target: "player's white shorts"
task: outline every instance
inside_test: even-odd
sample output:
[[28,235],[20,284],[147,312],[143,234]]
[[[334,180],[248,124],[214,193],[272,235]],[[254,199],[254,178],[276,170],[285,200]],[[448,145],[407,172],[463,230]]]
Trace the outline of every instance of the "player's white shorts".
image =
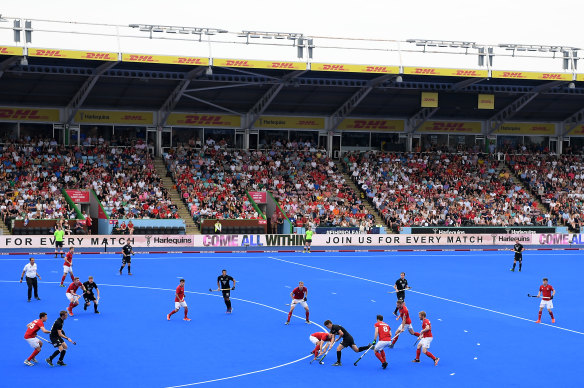
[[374,351],[377,352],[381,351],[382,350],[386,347],[388,347],[391,343],[391,341],[380,341],[378,342],[377,342],[374,348]]
[[544,308],[545,307],[548,309],[553,309],[553,304],[552,300],[541,300],[540,304],[540,308]]
[[311,335],[309,338],[310,341],[315,345],[320,341],[319,339]]
[[299,304],[306,309],[308,306],[306,302],[302,299],[293,299],[291,305],[293,307],[294,307],[298,304]]
[[65,274],[69,273],[73,273],[72,268],[72,266],[65,266],[64,264],[63,269],[63,273]]
[[413,332],[414,330],[411,324],[405,324],[405,323],[401,325],[400,329],[404,332],[408,331],[410,328]]
[[179,309],[180,307],[187,308],[187,304],[186,301],[181,301],[183,302],[175,302],[175,309]]
[[426,349],[430,348],[430,345],[433,339],[433,337],[425,337],[421,339],[419,343],[421,344],[421,348],[426,348]]
[[71,302],[73,302],[77,299],[78,301],[78,295],[70,293],[66,293],[66,295],[67,299]]
[[25,338],[25,339],[29,344],[31,347],[35,349],[41,346],[41,342],[38,338],[34,337],[36,338]]

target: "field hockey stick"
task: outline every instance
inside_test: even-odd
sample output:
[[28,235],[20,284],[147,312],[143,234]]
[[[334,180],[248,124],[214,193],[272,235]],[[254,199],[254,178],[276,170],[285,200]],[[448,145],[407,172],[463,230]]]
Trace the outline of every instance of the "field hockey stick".
[[420,340],[420,338],[418,337],[415,342],[413,346],[415,347],[418,343]]
[[[331,344],[329,343],[331,342],[327,342],[324,346],[321,347],[318,353],[310,362],[310,364],[320,356],[333,346],[334,344],[327,348],[327,345]],[[326,348],[327,350],[324,349]],[[336,344],[336,341],[335,342]]]
[[535,295],[532,295],[528,293],[527,296],[530,297],[536,298],[539,296]]
[[363,354],[354,362],[354,366],[357,366],[357,364],[365,355],[366,354],[367,354],[369,350],[371,350],[374,346],[372,343]]
[[211,289],[209,289],[210,292],[225,291],[233,290],[231,288],[223,289],[219,289],[219,288],[215,290]]
[[398,290],[390,291],[387,293],[391,294],[404,291],[413,289],[410,287],[407,288],[402,290]]
[[329,351],[333,348],[336,343],[340,338],[339,336],[339,339],[338,339],[334,342],[332,346],[330,346],[319,361],[319,364],[324,364],[324,359],[327,355]]
[[38,335],[37,334],[37,338],[38,338],[45,342],[50,343],[51,343],[51,342],[43,337],[42,337]]

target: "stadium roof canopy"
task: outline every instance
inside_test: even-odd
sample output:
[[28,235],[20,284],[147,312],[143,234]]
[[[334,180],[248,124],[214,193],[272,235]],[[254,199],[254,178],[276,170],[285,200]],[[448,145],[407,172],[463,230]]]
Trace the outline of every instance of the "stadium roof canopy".
[[[522,97],[528,100],[513,116],[513,121],[562,121],[584,108],[584,82],[573,80],[571,73],[540,73],[536,76],[523,78],[527,72],[513,72],[496,78],[491,74],[460,71],[443,76],[439,69],[405,71],[401,68],[394,74],[366,72],[303,70],[272,68],[236,67],[93,60],[30,56],[24,62],[20,55],[0,55],[0,106],[15,106],[67,107],[82,95],[83,101],[77,108],[159,111],[179,91],[171,110],[179,112],[227,112],[245,114],[267,101],[261,114],[320,116],[331,116],[345,104],[351,105],[350,117],[411,117],[420,111],[421,92],[439,92],[439,107],[432,119],[459,119],[486,120]],[[477,109],[477,94],[495,94],[495,110]]]

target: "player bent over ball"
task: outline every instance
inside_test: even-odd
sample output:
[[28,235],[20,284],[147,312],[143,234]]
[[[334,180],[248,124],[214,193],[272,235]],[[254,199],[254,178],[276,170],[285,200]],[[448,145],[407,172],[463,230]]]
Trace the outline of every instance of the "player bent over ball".
[[187,317],[188,311],[188,307],[186,302],[184,298],[184,288],[185,280],[181,279],[179,282],[179,286],[177,286],[175,294],[175,308],[172,312],[167,315],[167,320],[170,320],[171,316],[179,311],[182,306],[184,310],[184,316],[183,321],[192,321]]
[[310,353],[314,354],[314,358],[313,360],[322,354],[326,352],[328,348],[332,347],[333,343],[329,341],[334,337],[330,334],[325,332],[317,332],[310,335],[309,339],[315,346],[314,350]]
[[324,322],[324,326],[328,328],[332,337],[330,341],[331,345],[335,343],[335,338],[337,335],[342,338],[342,342],[338,345],[337,350],[337,362],[334,363],[333,366],[341,366],[341,351],[345,348],[349,347],[357,353],[361,352],[368,349],[371,345],[370,344],[361,347],[357,347],[352,336],[340,325],[333,325],[329,319]]
[[420,356],[421,352],[428,356],[434,361],[435,366],[439,363],[439,358],[436,357],[430,352],[428,350],[433,339],[431,329],[431,325],[430,321],[426,317],[426,313],[423,311],[419,312],[419,317],[422,322],[422,331],[420,332],[419,339],[420,341],[417,346],[416,358],[411,362],[420,363]]

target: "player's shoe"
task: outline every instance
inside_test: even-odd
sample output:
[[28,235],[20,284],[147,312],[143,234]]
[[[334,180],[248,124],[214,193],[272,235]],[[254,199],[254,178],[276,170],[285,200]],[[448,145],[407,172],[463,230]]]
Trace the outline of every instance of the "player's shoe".
[[437,366],[439,361],[439,358],[435,358],[434,361],[434,365]]
[[184,317],[183,320],[186,321],[191,321],[191,319],[187,317]]
[[287,321],[286,320],[285,325],[289,325],[290,323],[291,322]]
[[71,309],[69,308],[67,308],[67,312],[68,312],[70,316],[74,316],[74,315]]
[[382,363],[382,369],[387,369],[385,368],[389,365],[387,364],[389,363],[386,362]]
[[510,271],[514,272],[515,270],[514,269],[510,269]]
[[29,366],[33,366],[34,365],[31,361],[27,360],[24,360],[24,364]]
[[555,323],[555,318],[552,318],[551,322],[554,323]]
[[415,363],[420,363],[420,360],[419,359],[415,359],[411,361]]
[[27,302],[31,302],[31,299],[27,299]]
[[390,347],[388,348],[393,349],[394,345],[393,343],[388,346]]
[[48,365],[52,367],[53,365],[52,360],[49,358],[48,358],[45,360]]
[[35,359],[37,358],[32,358],[30,361],[34,363],[38,363],[39,362]]
[[122,275],[122,271],[120,269],[119,274]]
[[128,275],[132,276],[133,274],[132,273],[128,273]]
[[306,324],[310,324],[311,322],[308,320],[305,321]]
[[65,366],[68,365],[61,360],[59,360],[58,362],[57,360],[57,365],[61,366]]
[[62,287],[65,287],[63,283],[62,283],[58,286]]
[[166,316],[168,321],[170,321],[170,314],[166,314],[168,315]]
[[536,323],[541,323],[541,320],[539,319],[534,322]]
[[35,297],[36,300],[40,301],[41,299],[39,297]]
[[333,364],[331,365],[334,366],[342,366],[342,363],[338,361]]
[[84,305],[84,309],[86,312],[88,305],[86,302]]
[[93,312],[96,314],[100,314],[100,312],[96,310]]

